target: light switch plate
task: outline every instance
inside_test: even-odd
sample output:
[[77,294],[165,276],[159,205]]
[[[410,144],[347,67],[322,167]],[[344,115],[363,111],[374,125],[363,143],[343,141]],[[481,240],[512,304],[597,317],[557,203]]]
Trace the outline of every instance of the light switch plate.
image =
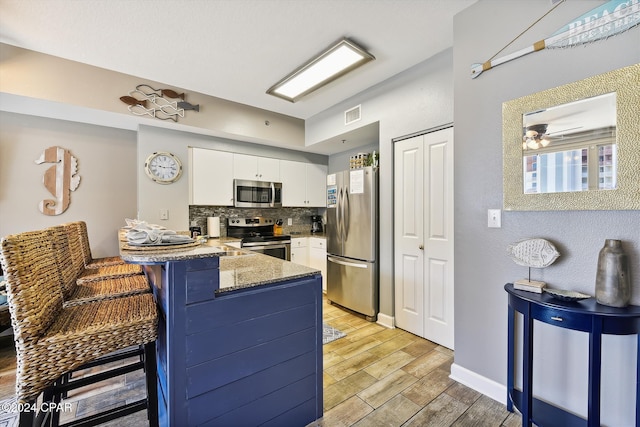
[[488,209],[488,227],[491,228],[501,228],[501,210],[499,209]]
[[169,213],[168,209],[160,209],[160,219],[163,220],[168,220],[169,218]]
[[287,226],[291,226],[292,224],[292,218],[288,218],[287,224],[289,225]]

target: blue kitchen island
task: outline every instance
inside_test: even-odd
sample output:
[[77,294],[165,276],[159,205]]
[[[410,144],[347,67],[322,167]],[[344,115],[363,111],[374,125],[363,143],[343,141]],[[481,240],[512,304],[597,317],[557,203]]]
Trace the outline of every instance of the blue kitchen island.
[[191,249],[152,251],[133,251],[121,249],[121,255],[126,261],[143,265],[158,304],[159,318],[157,348],[158,408],[160,426],[304,426],[322,417],[322,303],[321,276],[319,271],[261,254],[225,247],[220,241],[212,240]]

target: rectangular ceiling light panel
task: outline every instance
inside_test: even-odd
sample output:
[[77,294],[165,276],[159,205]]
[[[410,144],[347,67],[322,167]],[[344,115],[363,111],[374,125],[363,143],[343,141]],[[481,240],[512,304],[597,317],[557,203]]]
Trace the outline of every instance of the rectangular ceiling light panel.
[[305,95],[321,87],[367,62],[376,58],[349,40],[343,39],[290,74],[268,90],[267,93],[284,99],[293,102]]

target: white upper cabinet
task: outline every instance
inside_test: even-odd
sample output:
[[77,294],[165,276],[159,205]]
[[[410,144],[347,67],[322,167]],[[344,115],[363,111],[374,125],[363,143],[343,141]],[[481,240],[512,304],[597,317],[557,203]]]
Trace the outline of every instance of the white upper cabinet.
[[307,164],[306,183],[306,190],[308,206],[317,207],[326,207],[326,178],[328,169],[326,165],[311,164]]
[[283,186],[282,192],[283,206],[290,207],[326,207],[326,182],[327,166],[286,160],[280,160],[280,175]]
[[233,156],[233,174],[234,178],[239,179],[263,181],[276,182],[280,182],[280,160],[276,159],[242,154],[235,153]]
[[189,148],[189,157],[190,204],[195,205],[208,205],[229,206],[233,205],[233,153],[197,148]]

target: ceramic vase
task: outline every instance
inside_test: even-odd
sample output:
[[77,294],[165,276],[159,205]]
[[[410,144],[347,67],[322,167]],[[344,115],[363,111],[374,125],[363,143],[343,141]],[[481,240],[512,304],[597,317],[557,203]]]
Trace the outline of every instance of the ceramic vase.
[[623,250],[620,240],[610,239],[606,239],[603,247],[599,253],[596,280],[596,299],[598,303],[609,306],[616,307],[623,307],[628,306],[631,298],[631,289],[628,260],[627,256]]

